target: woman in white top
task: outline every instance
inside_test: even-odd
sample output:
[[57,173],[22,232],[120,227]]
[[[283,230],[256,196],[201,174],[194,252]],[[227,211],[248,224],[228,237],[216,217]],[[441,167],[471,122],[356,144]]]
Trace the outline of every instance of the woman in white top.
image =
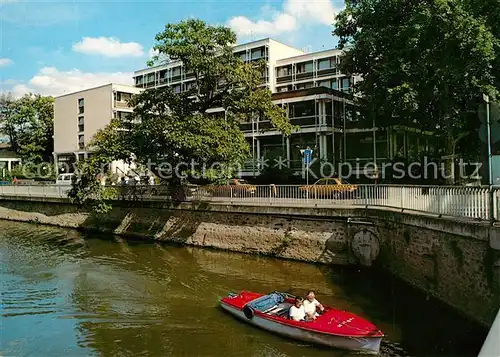
[[318,311],[318,310],[322,312],[324,311],[324,307],[323,306],[319,301],[315,299],[315,295],[313,291],[310,291],[307,295],[303,305],[306,315],[308,319],[314,320],[319,316]]

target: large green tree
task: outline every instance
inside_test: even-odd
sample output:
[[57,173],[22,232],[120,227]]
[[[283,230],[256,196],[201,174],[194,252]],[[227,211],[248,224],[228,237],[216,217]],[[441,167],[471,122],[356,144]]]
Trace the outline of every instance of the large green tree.
[[23,161],[35,163],[48,162],[52,160],[53,144],[53,127],[54,109],[53,107],[54,99],[51,97],[42,96],[38,94],[30,94],[17,99],[7,96],[0,97],[0,129],[3,135],[7,136],[10,142],[12,150],[21,156]]
[[[294,130],[283,110],[271,102],[271,91],[262,84],[265,62],[246,63],[232,53],[237,38],[231,29],[220,26],[211,26],[200,20],[191,19],[174,24],[167,24],[163,32],[157,34],[154,49],[159,53],[148,65],[164,64],[165,60],[182,62],[184,72],[192,78],[191,86],[180,92],[175,92],[169,87],[146,90],[132,98],[131,105],[135,108],[133,114],[125,118],[114,119],[111,125],[98,132],[89,148],[101,158],[101,162],[94,161],[94,167],[101,165],[103,160],[129,160],[132,154],[135,161],[151,168],[161,174],[171,170],[173,174],[169,182],[176,181],[179,173],[204,174],[204,178],[212,180],[225,179],[234,174],[236,169],[249,155],[249,147],[239,127],[242,122],[247,122],[258,117],[262,120],[269,120],[272,128],[288,135]],[[219,114],[210,113],[214,108],[224,108]]]
[[487,17],[479,16],[471,10],[471,0],[346,0],[346,7],[338,16],[333,34],[340,38],[340,47],[347,50],[341,65],[344,72],[360,74],[363,78],[356,88],[370,104],[369,111],[380,125],[406,124],[435,132],[443,138],[446,144],[443,151],[448,155],[454,155],[458,142],[479,127],[477,112],[484,93],[494,96],[498,93],[498,70],[493,68],[499,57],[498,48],[499,42],[498,33],[494,35]]

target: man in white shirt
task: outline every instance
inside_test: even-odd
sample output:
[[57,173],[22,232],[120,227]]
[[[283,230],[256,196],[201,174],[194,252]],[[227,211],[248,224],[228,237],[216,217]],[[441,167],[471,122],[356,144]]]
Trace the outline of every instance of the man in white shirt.
[[297,297],[296,296],[294,305],[290,307],[289,313],[290,319],[294,320],[295,321],[304,321],[306,316],[306,314],[304,309],[303,300],[305,300],[301,297]]
[[324,311],[324,307],[322,305],[319,301],[315,299],[315,295],[313,291],[310,291],[307,295],[303,305],[307,318],[311,320],[315,320],[319,315],[318,310],[322,312]]

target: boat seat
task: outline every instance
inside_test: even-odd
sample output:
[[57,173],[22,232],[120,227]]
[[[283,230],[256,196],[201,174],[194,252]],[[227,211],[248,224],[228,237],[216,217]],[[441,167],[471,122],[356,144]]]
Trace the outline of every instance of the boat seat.
[[264,311],[262,312],[266,314],[270,314],[274,313],[274,310],[279,308],[279,305],[275,305],[270,308]]
[[290,307],[277,305],[265,311],[264,313],[272,315],[281,316],[285,314],[288,314],[289,308]]

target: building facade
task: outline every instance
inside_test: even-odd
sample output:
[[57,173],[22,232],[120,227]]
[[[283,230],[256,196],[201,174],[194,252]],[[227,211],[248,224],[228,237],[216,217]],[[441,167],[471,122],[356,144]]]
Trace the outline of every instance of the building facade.
[[[342,56],[342,50],[333,49],[311,53],[304,52],[271,39],[257,41],[235,46],[233,51],[245,61],[265,60],[266,68],[263,74],[263,84],[271,90],[274,103],[285,109],[292,124],[297,125],[299,129],[287,138],[275,131],[271,130],[269,121],[264,118],[254,118],[252,122],[241,124],[241,128],[251,147],[251,158],[245,165],[242,176],[250,177],[259,175],[263,168],[272,164],[278,160],[299,174],[303,169],[302,150],[309,148],[313,149],[313,156],[316,162],[328,162],[338,175],[339,164],[346,163],[363,167],[368,163],[382,164],[395,158],[416,156],[435,147],[432,133],[424,132],[414,128],[402,127],[380,128],[373,122],[368,122],[354,102],[353,86],[362,78],[341,73],[339,67]],[[178,93],[190,89],[194,84],[194,75],[184,69],[181,62],[175,61],[164,65],[139,70],[134,73],[134,83],[137,88],[146,89],[170,86]],[[224,115],[224,108],[215,108],[210,111],[215,115]]]
[[[88,143],[96,133],[110,123],[112,118],[124,118],[134,110],[126,104],[133,94],[141,93],[141,88],[111,83],[105,85],[55,97],[54,110],[54,161],[58,167],[60,172],[72,171],[76,162],[88,157],[89,153],[87,149]],[[119,163],[114,163],[113,172],[123,166]]]

